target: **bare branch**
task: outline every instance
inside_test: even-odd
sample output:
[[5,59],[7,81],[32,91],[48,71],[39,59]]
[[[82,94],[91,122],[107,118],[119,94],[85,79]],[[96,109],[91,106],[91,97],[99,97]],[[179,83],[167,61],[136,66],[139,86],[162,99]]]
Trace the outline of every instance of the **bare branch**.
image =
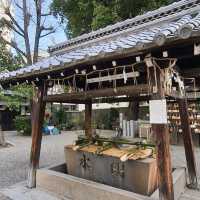
[[5,26],[10,29],[14,31],[19,35],[22,37],[24,37],[24,34],[22,33],[18,30],[17,29],[11,21],[7,20],[4,18],[3,17],[0,21],[3,27],[4,26]]
[[54,29],[53,26],[45,27],[46,26],[41,26],[40,28],[41,32],[44,31],[52,31]]
[[40,36],[40,38],[46,37],[47,36],[56,32],[56,29],[53,29],[53,30],[46,33]]
[[14,26],[10,26],[11,29],[19,35],[24,38],[24,34],[18,31]]
[[50,12],[48,13],[41,14],[42,17],[46,17],[51,15],[53,13]]
[[1,40],[3,40],[3,42],[6,42],[4,43],[14,48],[17,52],[21,54],[25,57],[27,57],[25,52],[24,52],[17,46],[16,42],[12,41],[10,42],[6,40],[2,37],[1,36]]
[[19,2],[18,4],[16,0],[14,2],[16,6],[17,7],[22,10],[23,10],[22,6],[19,5]]
[[19,30],[20,31],[24,34],[24,30],[22,28],[14,18],[11,13],[9,8],[8,10],[6,10],[5,14],[10,18],[14,25],[15,23],[16,26]]
[[23,55],[17,51],[17,54],[20,58],[24,65],[28,64],[27,63]]

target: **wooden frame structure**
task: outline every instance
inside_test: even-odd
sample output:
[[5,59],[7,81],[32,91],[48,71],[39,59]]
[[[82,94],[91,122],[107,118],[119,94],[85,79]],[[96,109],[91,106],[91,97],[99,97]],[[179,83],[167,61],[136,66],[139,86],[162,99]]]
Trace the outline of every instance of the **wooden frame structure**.
[[[45,107],[46,102],[60,102],[80,104],[85,104],[85,123],[86,135],[91,138],[92,134],[91,121],[92,107],[92,103],[115,102],[135,102],[134,108],[139,106],[138,102],[146,100],[159,100],[171,98],[179,102],[185,150],[188,169],[190,180],[190,184],[193,188],[197,188],[197,176],[195,160],[187,107],[187,100],[182,92],[183,81],[181,79],[188,76],[196,78],[197,86],[200,87],[200,82],[198,78],[200,72],[198,67],[200,60],[196,47],[200,40],[199,30],[196,29],[200,24],[200,2],[193,0],[185,1],[183,0],[179,2],[160,9],[89,34],[84,35],[62,44],[50,48],[51,56],[48,58],[14,72],[0,74],[0,82],[3,87],[24,83],[27,84],[34,84],[36,89],[34,94],[32,108],[32,143],[28,181],[28,186],[31,188],[36,186],[36,172],[39,165],[39,161],[42,135],[41,130],[43,122]],[[169,137],[167,123],[152,123],[153,132],[156,138],[160,199],[165,200],[173,200],[174,196],[172,180],[172,172]],[[133,77],[127,77],[127,72],[121,67],[118,73],[122,80],[115,80],[112,74],[112,80],[109,79],[110,73],[110,69],[130,65],[134,65],[134,70],[140,74],[136,81]],[[88,91],[84,77],[97,69],[107,74],[106,82],[94,82],[99,77],[92,77],[94,81],[88,81],[91,85]],[[62,88],[62,92],[48,93],[48,89],[58,85]],[[178,93],[175,96],[173,92],[166,91],[166,86],[173,90],[174,82],[172,79],[176,79],[175,87]],[[169,67],[173,73],[166,75],[164,70]],[[199,73],[193,73],[192,69],[199,70]],[[137,115],[133,117],[137,119]]]

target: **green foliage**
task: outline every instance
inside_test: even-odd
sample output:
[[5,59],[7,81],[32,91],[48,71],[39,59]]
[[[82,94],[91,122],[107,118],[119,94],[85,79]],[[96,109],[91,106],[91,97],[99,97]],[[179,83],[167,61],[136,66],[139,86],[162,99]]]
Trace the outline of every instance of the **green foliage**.
[[108,110],[95,110],[94,113],[93,123],[95,124],[95,128],[102,129],[111,129],[109,130],[113,129],[113,125],[117,120],[119,117],[119,113],[117,109],[113,108],[112,108]]
[[6,103],[7,107],[11,110],[21,111],[20,110],[20,108],[23,103],[30,102],[30,98],[32,97],[32,88],[29,86],[25,84],[21,84],[23,85],[15,86],[14,86],[11,88],[10,89],[11,94],[10,95],[6,94],[6,91],[1,90],[0,93],[0,97],[1,101],[7,102]]
[[51,6],[55,16],[59,16],[61,17],[61,21],[66,23],[67,22],[66,32],[69,37],[76,36],[80,34],[86,33],[90,31],[91,30],[91,26],[93,14],[93,1],[89,0],[69,0],[65,1],[61,0],[54,0],[52,6]]
[[111,108],[110,111],[110,120],[112,124],[117,121],[118,118],[119,120],[119,111],[115,108]]
[[53,11],[54,15],[61,18],[61,22],[66,24],[66,32],[69,37],[75,37],[82,34],[89,32],[123,20],[134,17],[147,11],[152,10],[164,5],[171,3],[176,0],[64,0],[53,0],[51,7],[52,12]]
[[32,135],[31,134],[31,121],[30,117],[18,116],[16,116],[15,121],[15,126],[17,131],[23,135],[28,136]]
[[83,113],[73,113],[75,114],[71,115],[71,120],[73,129],[81,130],[84,129],[85,124],[84,115]]
[[57,125],[60,130],[65,129],[69,130],[74,129],[83,129],[84,125],[84,117],[83,113],[75,112],[66,112],[64,108],[65,107],[60,106],[59,108],[57,107],[53,107],[52,114],[52,123]]
[[54,110],[53,113],[53,120],[55,124],[61,124],[65,123],[66,113],[64,109],[63,110],[63,106],[62,108],[61,106],[59,110]]
[[103,4],[99,2],[95,4],[93,12],[93,17],[91,26],[93,30],[96,30],[102,27],[104,27],[109,24],[113,24],[112,23],[120,20],[120,17],[118,16],[117,9],[116,5],[112,2],[114,1],[110,1],[109,5],[107,4]]
[[21,67],[22,63],[20,58],[18,56],[14,56],[8,51],[7,47],[3,42],[1,39],[0,44],[0,71],[2,71],[6,70],[11,71],[15,70],[20,67]]
[[[24,84],[25,85],[16,86],[12,88],[11,89],[12,94],[10,94],[8,95],[6,91],[1,90],[0,93],[0,100],[6,102],[9,109],[19,111],[21,104],[25,102],[25,98],[27,98],[31,97],[32,92],[31,88],[27,86]],[[6,70],[11,71],[16,70],[16,69],[21,67],[22,65],[21,59],[17,56],[13,56],[8,50],[6,45],[1,41],[0,42],[0,72],[2,72]]]

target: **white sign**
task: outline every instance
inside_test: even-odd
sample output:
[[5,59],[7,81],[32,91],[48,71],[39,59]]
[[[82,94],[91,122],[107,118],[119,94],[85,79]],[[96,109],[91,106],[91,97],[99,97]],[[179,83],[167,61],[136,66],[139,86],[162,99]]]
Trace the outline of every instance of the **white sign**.
[[150,116],[150,123],[153,124],[167,124],[167,109],[166,100],[152,100],[149,102]]
[[[93,83],[107,81],[115,80],[120,79],[124,79],[124,72],[123,74],[119,74],[115,75],[104,76],[96,78],[87,79],[87,83]],[[126,78],[132,78],[139,77],[139,72],[128,72],[130,73],[126,73]]]

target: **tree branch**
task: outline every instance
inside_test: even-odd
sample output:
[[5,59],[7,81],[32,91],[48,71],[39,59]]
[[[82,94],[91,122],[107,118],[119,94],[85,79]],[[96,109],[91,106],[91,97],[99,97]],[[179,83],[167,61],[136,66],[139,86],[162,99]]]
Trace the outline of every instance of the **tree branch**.
[[17,51],[17,54],[20,58],[23,64],[26,65],[27,64],[25,58],[24,60],[24,56],[20,53]]
[[16,1],[16,0],[14,2],[16,6],[17,7],[22,10],[23,10],[22,6],[19,5]]
[[40,28],[41,33],[43,31],[52,31],[53,29],[53,27],[51,26],[48,27],[42,26]]
[[1,20],[2,25],[5,26],[10,29],[14,31],[19,35],[22,37],[24,37],[24,34],[22,33],[18,30],[17,29],[13,24],[12,22],[7,20],[4,18]]
[[40,38],[46,37],[47,36],[56,32],[55,28],[54,30],[51,31],[40,36]]
[[45,13],[41,14],[41,17],[46,17],[51,15],[51,12],[47,13]]
[[24,30],[22,28],[14,18],[11,13],[9,9],[4,13],[12,20],[10,21],[14,22],[12,23],[16,25],[16,26],[19,30],[20,31],[24,34]]
[[2,39],[5,43],[6,44],[14,48],[17,52],[21,54],[25,57],[27,57],[26,53],[21,50],[17,45],[16,42],[12,41],[10,42],[6,40],[2,37],[1,36],[1,41]]

